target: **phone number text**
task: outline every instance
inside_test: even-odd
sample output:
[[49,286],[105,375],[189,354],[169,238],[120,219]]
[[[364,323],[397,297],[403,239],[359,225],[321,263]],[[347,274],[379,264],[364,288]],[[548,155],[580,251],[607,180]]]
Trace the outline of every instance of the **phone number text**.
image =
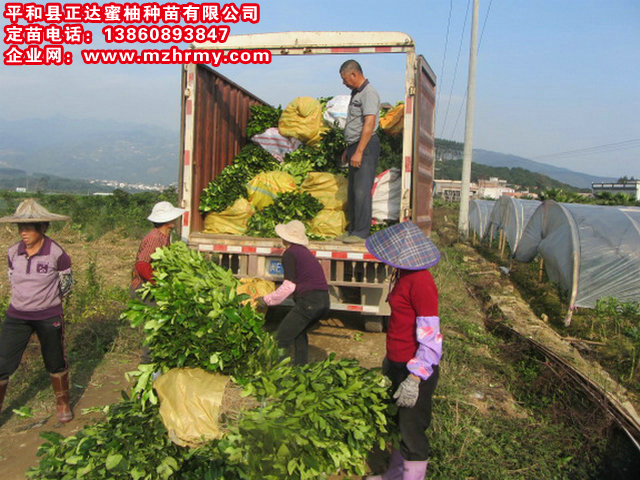
[[148,26],[144,25],[138,26],[107,26],[102,29],[106,43],[143,43],[147,42],[156,43],[179,43],[206,42],[204,41],[223,43],[227,40],[230,32],[230,27],[225,25],[215,26],[163,26]]

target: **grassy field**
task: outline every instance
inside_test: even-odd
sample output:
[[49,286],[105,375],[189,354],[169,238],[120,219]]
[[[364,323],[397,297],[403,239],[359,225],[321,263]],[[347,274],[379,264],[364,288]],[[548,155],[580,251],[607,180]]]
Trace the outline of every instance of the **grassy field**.
[[583,355],[599,363],[619,382],[631,392],[635,405],[640,405],[640,371],[637,367],[640,360],[640,303],[621,303],[612,298],[601,299],[594,309],[580,308],[573,315],[570,325],[566,326],[564,322],[568,309],[567,296],[543,274],[540,280],[538,261],[527,264],[508,261],[508,252],[501,257],[495,248],[483,244],[476,247],[484,257],[501,265],[510,266],[510,277],[520,293],[538,316],[547,318],[550,326],[562,336],[570,338]]
[[[639,478],[640,460],[609,421],[578,391],[556,374],[543,357],[519,339],[488,331],[482,301],[468,283],[465,257],[455,239],[456,211],[441,206],[437,211],[435,241],[443,250],[443,260],[432,270],[440,293],[440,311],[446,351],[441,365],[441,379],[435,394],[433,421],[430,434],[433,451],[428,478],[441,479],[612,479]],[[54,231],[52,235],[72,256],[76,280],[75,292],[66,306],[68,354],[72,370],[74,402],[82,395],[97,369],[123,369],[117,363],[127,359],[134,364],[141,345],[141,333],[118,320],[126,302],[129,276],[138,240],[131,232],[138,227],[142,233],[149,226],[139,219],[154,202],[153,198],[135,216],[122,215],[120,219],[100,219],[102,226],[113,222],[114,230],[109,230],[90,223],[73,223]],[[42,367],[36,340],[31,343],[20,368],[12,378],[4,413],[0,417],[0,457],[9,449],[15,432],[27,428],[36,436],[43,428],[35,420],[52,413],[52,403],[48,378]],[[311,336],[312,358],[324,358],[330,352],[359,359],[363,365],[375,365],[381,359],[384,334],[359,331],[353,322],[337,317],[324,322]],[[4,249],[18,238],[13,227],[0,227],[0,244]],[[7,305],[6,274],[0,271],[0,300]],[[10,410],[27,407],[34,417],[24,420]],[[372,457],[371,465],[378,466],[381,462]],[[77,411],[79,425],[86,423]],[[132,196],[125,201],[137,203],[138,199]],[[10,468],[0,458],[0,468]],[[24,458],[23,472],[30,463]],[[356,478],[339,475],[330,478]],[[52,211],[65,213],[50,205]]]

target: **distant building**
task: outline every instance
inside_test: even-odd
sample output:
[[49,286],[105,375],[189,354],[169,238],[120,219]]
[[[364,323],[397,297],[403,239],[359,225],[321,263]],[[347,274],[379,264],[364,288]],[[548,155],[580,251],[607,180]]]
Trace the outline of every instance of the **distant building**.
[[613,194],[622,193],[632,196],[636,201],[640,201],[640,181],[637,180],[633,181],[629,181],[625,183],[592,183],[592,192],[595,196],[597,193],[608,192]]
[[507,181],[496,177],[492,177],[487,180],[482,179],[478,181],[478,196],[482,198],[499,199],[504,194],[511,195],[515,193],[514,189],[506,185]]
[[[470,197],[490,199],[498,199],[504,195],[516,197],[537,197],[537,195],[532,193],[527,190],[521,191],[517,191],[513,188],[507,186],[507,181],[496,177],[491,177],[489,180],[483,179],[470,183]],[[440,180],[436,179],[434,182],[434,195],[438,195],[448,202],[460,202],[461,181],[457,180]]]
[[[460,202],[461,181],[457,180],[440,180],[436,179],[434,182],[434,195],[439,195],[447,202]],[[477,196],[478,192],[478,185],[471,181],[470,186],[470,196]]]
[[27,191],[26,187],[16,187],[15,190],[16,192],[23,193],[27,192]]

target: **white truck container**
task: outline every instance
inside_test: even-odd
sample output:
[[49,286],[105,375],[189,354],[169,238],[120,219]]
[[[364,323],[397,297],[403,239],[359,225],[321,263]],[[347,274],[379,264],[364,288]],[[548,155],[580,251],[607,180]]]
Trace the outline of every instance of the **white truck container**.
[[[204,220],[199,211],[200,194],[207,184],[229,164],[248,140],[245,135],[250,106],[265,103],[250,92],[205,65],[189,64],[183,66],[181,92],[182,96],[179,194],[180,205],[187,210],[181,226],[181,238],[192,247],[204,252],[214,252],[221,264],[231,269],[237,277],[263,278],[277,282],[282,280],[281,256],[283,249],[279,239],[202,233]],[[285,32],[229,36],[225,43],[205,43],[191,45],[195,49],[228,50],[254,49],[269,50],[272,55],[287,55],[292,63],[300,55],[406,54],[405,93],[405,111],[402,148],[402,167],[400,221],[413,221],[427,234],[431,232],[432,201],[435,149],[434,124],[435,98],[435,75],[423,57],[416,54],[414,42],[409,35],[398,32]],[[309,247],[321,263],[329,284],[332,310],[359,312],[363,315],[365,329],[381,331],[383,317],[390,315],[386,299],[390,269],[368,253],[363,245],[348,245],[331,240],[318,242],[312,241]],[[336,77],[340,62],[336,62]]]

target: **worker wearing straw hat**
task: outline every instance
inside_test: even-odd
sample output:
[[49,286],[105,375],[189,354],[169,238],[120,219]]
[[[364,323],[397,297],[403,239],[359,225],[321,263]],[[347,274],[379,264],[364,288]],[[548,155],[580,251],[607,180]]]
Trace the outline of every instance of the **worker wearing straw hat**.
[[388,300],[391,310],[386,340],[386,356],[382,371],[391,379],[393,396],[399,408],[397,422],[400,432],[400,446],[392,451],[390,467],[382,476],[369,476],[368,480],[423,480],[426,473],[430,451],[429,443],[425,431],[430,424],[432,396],[438,382],[439,364],[442,353],[442,338],[438,313],[438,293],[433,278],[428,269],[440,261],[440,253],[437,248],[416,225],[410,222],[404,222],[379,231],[367,239],[365,245],[369,252],[381,261],[395,268]]
[[295,219],[289,223],[276,225],[275,232],[281,238],[286,249],[283,254],[282,259],[284,274],[284,280],[280,287],[273,292],[257,299],[258,305],[274,306],[279,304],[292,294],[296,305],[288,313],[282,321],[277,330],[277,336],[279,347],[289,351],[290,346],[294,346],[294,364],[299,365],[307,364],[308,358],[308,342],[307,331],[321,318],[328,313],[330,305],[327,282],[321,265],[315,257],[307,247],[309,243],[303,223]]
[[[162,201],[156,203],[147,219],[153,223],[154,227],[141,241],[136,257],[136,261],[132,273],[132,278],[130,286],[130,297],[141,301],[148,305],[155,305],[155,300],[149,296],[143,297],[136,292],[145,281],[153,282],[153,271],[151,255],[156,249],[165,247],[171,245],[171,231],[175,228],[177,221],[183,214],[187,210],[175,207],[169,201]],[[151,362],[151,353],[148,345],[144,345],[141,357],[141,362],[145,364]]]
[[35,332],[38,337],[45,366],[50,374],[57,405],[57,418],[61,423],[69,422],[73,417],[69,402],[69,376],[64,347],[64,327],[62,299],[72,289],[71,260],[62,247],[45,234],[51,221],[65,221],[70,217],[51,213],[32,199],[25,199],[17,208],[14,214],[0,218],[1,223],[17,223],[21,240],[8,248],[8,268],[11,290],[11,299],[0,333],[0,410],[6,393],[9,378],[19,366],[21,358],[31,336]]
[[171,242],[171,231],[175,228],[176,220],[181,217],[185,210],[180,208],[174,207],[169,201],[162,201],[153,205],[150,215],[146,218],[154,224],[154,228],[142,239],[136,258],[136,263],[132,275],[132,279],[130,292],[133,297],[136,297],[135,291],[146,281],[152,280],[153,272],[151,261],[151,254],[158,248],[169,246]]

